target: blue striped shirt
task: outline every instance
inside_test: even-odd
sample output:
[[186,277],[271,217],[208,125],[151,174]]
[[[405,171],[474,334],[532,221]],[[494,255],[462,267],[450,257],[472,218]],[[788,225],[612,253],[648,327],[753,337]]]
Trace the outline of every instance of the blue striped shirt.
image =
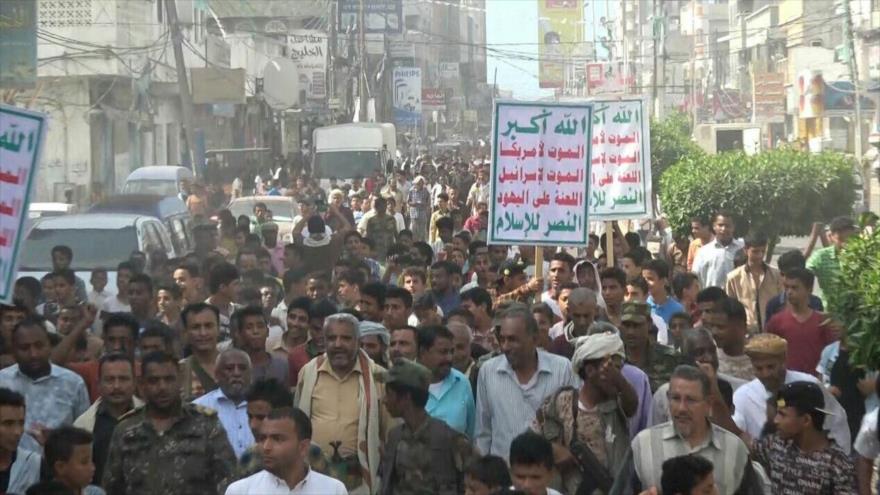
[[483,455],[496,455],[505,459],[509,457],[510,444],[514,438],[528,429],[538,409],[545,399],[562,387],[578,387],[579,381],[572,372],[570,360],[537,349],[538,369],[528,384],[521,385],[504,354],[484,362],[479,371],[477,386],[475,444]]

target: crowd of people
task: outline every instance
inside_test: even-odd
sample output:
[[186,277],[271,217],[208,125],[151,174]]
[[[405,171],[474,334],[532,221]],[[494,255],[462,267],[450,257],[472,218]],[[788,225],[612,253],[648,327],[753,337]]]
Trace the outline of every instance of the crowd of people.
[[[187,201],[200,221],[193,229],[194,251],[176,260],[138,251],[119,265],[91,271],[88,283],[73,271],[77,254],[61,244],[48,253],[54,270],[41,279],[22,277],[15,282],[15,303],[0,308],[0,492],[15,494],[503,494],[871,494],[874,461],[880,453],[875,372],[850,365],[843,325],[823,312],[825,301],[813,295],[815,283],[828,294],[839,272],[838,255],[858,229],[850,218],[833,219],[827,231],[817,225],[807,253],[790,250],[768,265],[766,235],[738,230],[737,219],[725,211],[691,221],[691,236],[675,234],[664,222],[594,234],[580,250],[487,244],[489,171],[484,161],[424,158],[393,173],[326,184],[298,176],[285,188],[273,179],[254,183],[255,192],[293,196],[300,209],[290,233],[281,231],[265,204],[257,203],[252,216],[234,217],[227,209],[210,210],[203,201]],[[115,291],[108,288],[108,271],[115,271]],[[232,194],[245,192],[239,179]]]

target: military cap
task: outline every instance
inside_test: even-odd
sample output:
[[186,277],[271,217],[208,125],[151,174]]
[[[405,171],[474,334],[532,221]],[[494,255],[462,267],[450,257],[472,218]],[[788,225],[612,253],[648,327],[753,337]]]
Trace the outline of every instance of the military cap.
[[621,322],[631,321],[638,323],[644,323],[648,321],[650,317],[650,307],[645,303],[635,302],[631,301],[629,302],[624,302],[622,306],[621,315]]
[[403,358],[398,358],[394,362],[392,367],[387,371],[385,379],[385,384],[395,383],[427,391],[432,380],[432,372],[425,367],[413,361]]

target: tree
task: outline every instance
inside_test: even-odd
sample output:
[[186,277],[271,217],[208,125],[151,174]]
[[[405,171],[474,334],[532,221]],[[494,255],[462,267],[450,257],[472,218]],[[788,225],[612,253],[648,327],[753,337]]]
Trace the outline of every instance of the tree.
[[814,221],[827,221],[837,216],[850,215],[855,197],[855,185],[852,161],[841,154],[828,152],[816,154],[786,149],[778,149],[751,156],[740,153],[727,153],[715,155],[689,155],[669,168],[661,178],[659,191],[663,209],[672,227],[681,232],[688,232],[690,219],[695,216],[709,217],[718,210],[728,210],[737,217],[738,224],[737,235],[744,235],[749,229],[764,232],[773,242],[783,235],[808,235]]
[[653,191],[657,192],[661,177],[669,167],[687,157],[701,157],[705,155],[704,151],[692,141],[690,124],[687,116],[681,113],[674,113],[659,121],[653,119],[650,123],[651,169],[652,173]]
[[851,364],[877,370],[880,359],[880,228],[865,228],[862,235],[850,238],[840,254],[840,276],[835,282],[835,290],[825,292],[831,314],[845,325]]

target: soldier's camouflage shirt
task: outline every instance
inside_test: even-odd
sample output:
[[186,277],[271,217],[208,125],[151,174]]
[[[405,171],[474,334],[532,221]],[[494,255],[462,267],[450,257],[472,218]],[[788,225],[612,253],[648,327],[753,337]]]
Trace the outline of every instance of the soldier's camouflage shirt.
[[212,410],[184,403],[178,419],[169,429],[161,433],[155,430],[146,415],[144,407],[138,408],[122,417],[112,436],[102,484],[108,494],[169,495],[214,495],[224,492],[236,471],[236,460],[226,435],[216,415]]

